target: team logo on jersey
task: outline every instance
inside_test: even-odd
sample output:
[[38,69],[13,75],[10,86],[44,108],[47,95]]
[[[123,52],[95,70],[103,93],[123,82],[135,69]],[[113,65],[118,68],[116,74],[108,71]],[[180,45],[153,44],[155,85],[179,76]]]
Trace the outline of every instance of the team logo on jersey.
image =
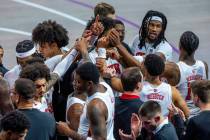
[[147,98],[150,100],[154,99],[157,100],[163,100],[164,98],[164,96],[157,93],[154,93],[147,95]]
[[117,74],[121,74],[120,66],[117,62],[116,64],[109,65],[108,68],[114,68]]
[[188,76],[187,79],[188,82],[196,80],[202,80],[203,78],[203,72],[202,67],[197,68],[199,69],[193,69],[192,71],[192,75]]

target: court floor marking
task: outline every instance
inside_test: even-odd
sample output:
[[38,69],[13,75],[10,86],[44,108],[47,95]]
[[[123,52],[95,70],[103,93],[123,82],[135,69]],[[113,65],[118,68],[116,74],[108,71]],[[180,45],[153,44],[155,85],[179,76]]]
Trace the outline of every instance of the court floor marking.
[[44,11],[48,11],[47,12],[55,14],[65,18],[69,19],[78,23],[82,25],[86,25],[87,23],[87,22],[71,15],[57,10],[51,8],[38,4],[24,0],[12,0],[12,1],[26,5],[36,8],[40,9]]
[[[138,28],[139,30],[140,26],[139,25],[128,19],[118,15],[116,15],[116,18],[131,26],[132,27]],[[86,7],[84,8],[92,9],[93,10],[95,6],[91,5],[88,3],[82,1],[76,0],[68,0],[68,1],[78,5],[81,6]]]
[[[87,23],[87,22],[78,18],[63,12],[61,12],[57,10],[50,8],[47,7],[42,5],[31,2],[24,0],[12,0],[12,1],[26,5],[36,8],[41,9],[41,10],[49,12],[60,16],[74,21],[82,25],[86,25]],[[179,53],[179,50],[175,46],[171,44],[171,45],[173,49],[176,53]]]
[[[68,1],[83,7],[90,9],[94,9],[94,6],[87,3],[87,2],[76,0],[68,0]],[[117,16],[117,20],[118,19],[138,29],[141,27],[139,25],[129,20],[128,19],[117,15],[116,18]],[[177,53],[178,55],[179,53],[179,49],[173,44],[169,42],[169,43],[172,47],[173,51]]]
[[[60,16],[71,20],[76,22],[82,25],[86,25],[86,21],[80,19],[68,14],[58,11],[54,9],[50,8],[34,3],[23,0],[12,0],[12,1],[26,5],[36,8],[41,9],[41,10],[49,12]],[[17,34],[29,36],[31,36],[31,33],[24,31],[19,30],[10,28],[0,27],[0,31],[12,33]]]
[[31,36],[31,33],[25,31],[13,29],[12,28],[8,28],[0,27],[0,31],[12,33],[17,34],[28,36]]

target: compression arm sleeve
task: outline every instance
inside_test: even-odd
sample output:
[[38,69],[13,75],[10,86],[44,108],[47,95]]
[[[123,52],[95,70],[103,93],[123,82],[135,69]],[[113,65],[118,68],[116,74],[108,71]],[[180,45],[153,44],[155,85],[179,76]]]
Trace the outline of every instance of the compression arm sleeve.
[[46,60],[45,63],[47,65],[51,72],[53,71],[57,64],[61,61],[62,57],[62,55],[57,55],[53,57]]
[[55,68],[53,72],[54,73],[59,74],[57,75],[61,78],[65,73],[71,65],[73,62],[75,58],[78,53],[76,49],[73,49],[63,60],[59,63],[58,64]]

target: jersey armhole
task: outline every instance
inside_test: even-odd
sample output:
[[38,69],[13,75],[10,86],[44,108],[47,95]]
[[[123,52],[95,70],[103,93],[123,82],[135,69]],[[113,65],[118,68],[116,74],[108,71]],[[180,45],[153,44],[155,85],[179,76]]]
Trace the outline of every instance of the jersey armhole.
[[176,88],[180,86],[183,80],[183,75],[182,66],[181,68],[179,61],[177,64],[180,72],[180,76],[178,84],[175,86]]

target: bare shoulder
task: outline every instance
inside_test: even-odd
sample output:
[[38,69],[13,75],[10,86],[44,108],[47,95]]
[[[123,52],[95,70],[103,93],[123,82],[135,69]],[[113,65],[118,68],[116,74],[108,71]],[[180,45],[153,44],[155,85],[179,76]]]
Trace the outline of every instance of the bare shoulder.
[[100,109],[99,110],[106,108],[106,106],[104,102],[100,99],[98,98],[97,98],[93,99],[93,100],[89,102],[87,108],[88,106],[88,110]]
[[72,113],[80,111],[84,110],[83,109],[84,105],[79,103],[74,103],[76,104],[71,105],[68,110],[69,111]]
[[106,106],[105,104],[101,99],[97,98],[95,99],[93,99],[89,104],[88,102],[87,109],[88,111],[87,112],[89,117],[95,117],[100,115],[101,116],[105,116],[107,118],[108,111]]
[[208,68],[208,64],[204,61],[202,61],[204,64],[206,72],[207,80],[208,78],[208,70],[209,72]]
[[170,85],[175,86],[179,83],[180,79],[181,75],[180,77],[180,72],[179,68],[177,64],[173,62],[166,62],[165,64],[165,68],[163,74],[162,73],[161,78],[165,78]]

